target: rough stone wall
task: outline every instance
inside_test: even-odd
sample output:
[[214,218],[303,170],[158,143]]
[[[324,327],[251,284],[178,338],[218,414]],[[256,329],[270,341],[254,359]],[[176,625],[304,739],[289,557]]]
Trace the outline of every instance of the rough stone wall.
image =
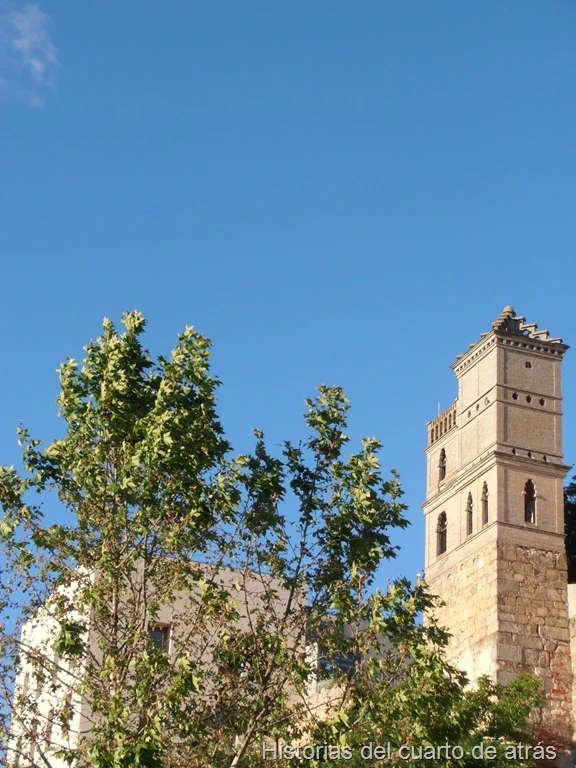
[[498,623],[498,682],[506,684],[521,671],[536,674],[542,681],[545,699],[540,723],[534,723],[534,737],[548,744],[566,746],[572,739],[572,682],[568,615],[566,562],[564,553],[510,544],[498,544]]
[[566,566],[564,553],[490,540],[482,549],[476,549],[464,560],[452,560],[449,553],[434,565],[427,574],[431,590],[447,602],[436,611],[437,618],[452,634],[447,652],[449,660],[467,673],[472,683],[482,674],[489,674],[494,681],[507,685],[518,673],[524,672],[537,675],[542,682],[545,703],[534,719],[534,736],[536,741],[564,748],[573,740],[573,713],[570,633],[572,628],[576,658],[576,621],[569,627],[568,615]]
[[[569,620],[570,644],[571,659],[572,665],[572,670],[576,670],[576,616],[571,616]],[[572,694],[572,710],[574,719],[576,720],[576,683],[573,679]],[[574,723],[575,729],[573,733],[573,741],[576,741],[576,723]]]
[[448,628],[452,636],[447,649],[447,656],[450,661],[465,671],[473,683],[480,675],[489,674],[494,680],[496,676],[496,657],[498,622],[497,553],[494,543],[490,540],[468,558],[455,560],[455,554],[449,553],[435,564],[426,574],[432,592],[440,596],[447,604],[437,609],[436,616],[440,624]]

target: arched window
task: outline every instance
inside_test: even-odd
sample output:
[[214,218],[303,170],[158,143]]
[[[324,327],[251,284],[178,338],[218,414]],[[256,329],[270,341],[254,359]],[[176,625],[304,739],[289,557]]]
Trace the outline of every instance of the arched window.
[[440,450],[439,465],[439,481],[445,480],[446,475],[446,453],[444,448]]
[[438,516],[437,531],[437,555],[440,555],[446,552],[447,546],[447,517],[445,512],[443,512]]
[[482,525],[487,525],[489,517],[488,516],[488,491],[487,484],[488,483],[484,482],[482,491],[481,502],[482,521]]
[[525,522],[534,523],[536,522],[536,490],[533,482],[530,478],[526,483],[523,494],[524,496],[524,502]]
[[473,505],[472,496],[469,492],[468,496],[466,508],[466,515],[467,535],[471,535],[473,531]]

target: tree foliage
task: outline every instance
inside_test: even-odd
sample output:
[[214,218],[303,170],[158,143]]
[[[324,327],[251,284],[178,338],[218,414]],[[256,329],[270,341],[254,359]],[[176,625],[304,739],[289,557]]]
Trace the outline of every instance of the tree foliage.
[[565,513],[565,541],[569,583],[576,583],[576,475],[564,489]]
[[[217,379],[209,372],[209,341],[190,327],[181,334],[171,355],[153,361],[141,343],[145,319],[136,312],[124,315],[121,333],[106,319],[101,337],[88,344],[82,364],[70,359],[61,366],[59,406],[66,434],[44,448],[22,427],[23,473],[9,466],[0,468],[0,540],[4,557],[0,602],[0,635],[4,706],[1,724],[6,761],[30,754],[30,742],[36,746],[33,765],[108,768],[231,768],[263,765],[262,745],[274,743],[327,744],[358,748],[371,740],[406,744],[462,743],[482,737],[506,739],[516,737],[536,694],[530,683],[505,691],[484,680],[476,692],[465,693],[466,677],[448,664],[442,653],[448,637],[429,613],[435,604],[424,583],[398,579],[383,590],[375,589],[375,575],[383,560],[395,557],[392,534],[407,525],[398,476],[381,476],[378,439],[366,437],[356,452],[345,454],[347,401],[341,388],[322,386],[306,404],[305,422],[310,435],[302,442],[285,442],[276,456],[257,430],[252,454],[233,456],[216,413]],[[170,626],[170,645],[152,644],[150,632]],[[58,499],[58,522],[51,525],[42,505]]]

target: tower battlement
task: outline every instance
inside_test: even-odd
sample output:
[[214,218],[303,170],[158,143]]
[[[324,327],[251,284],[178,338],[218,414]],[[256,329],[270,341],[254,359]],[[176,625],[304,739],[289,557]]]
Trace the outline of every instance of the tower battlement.
[[456,417],[457,399],[450,406],[437,416],[437,418],[427,423],[429,439],[428,445],[432,445],[437,440],[445,435],[449,431],[456,427]]

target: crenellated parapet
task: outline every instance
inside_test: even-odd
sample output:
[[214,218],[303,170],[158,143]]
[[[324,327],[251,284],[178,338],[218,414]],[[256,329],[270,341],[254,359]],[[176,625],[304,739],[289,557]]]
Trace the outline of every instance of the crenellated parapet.
[[492,323],[492,330],[480,334],[480,340],[470,344],[468,352],[457,355],[456,361],[452,366],[456,373],[460,373],[484,353],[495,343],[502,344],[537,353],[543,353],[562,358],[568,347],[560,337],[551,337],[547,329],[539,329],[537,323],[527,323],[524,316],[519,316],[511,306],[506,306],[501,313],[497,320]]
[[437,416],[437,418],[427,423],[428,433],[428,445],[431,445],[457,426],[456,421],[456,410],[458,401],[456,398],[455,402]]
[[511,306],[506,306],[499,317],[492,325],[493,330],[498,331],[503,331],[507,333],[525,336],[531,339],[556,344],[562,344],[562,338],[552,338],[547,330],[539,329],[536,323],[526,323],[524,316],[517,316],[514,310]]

